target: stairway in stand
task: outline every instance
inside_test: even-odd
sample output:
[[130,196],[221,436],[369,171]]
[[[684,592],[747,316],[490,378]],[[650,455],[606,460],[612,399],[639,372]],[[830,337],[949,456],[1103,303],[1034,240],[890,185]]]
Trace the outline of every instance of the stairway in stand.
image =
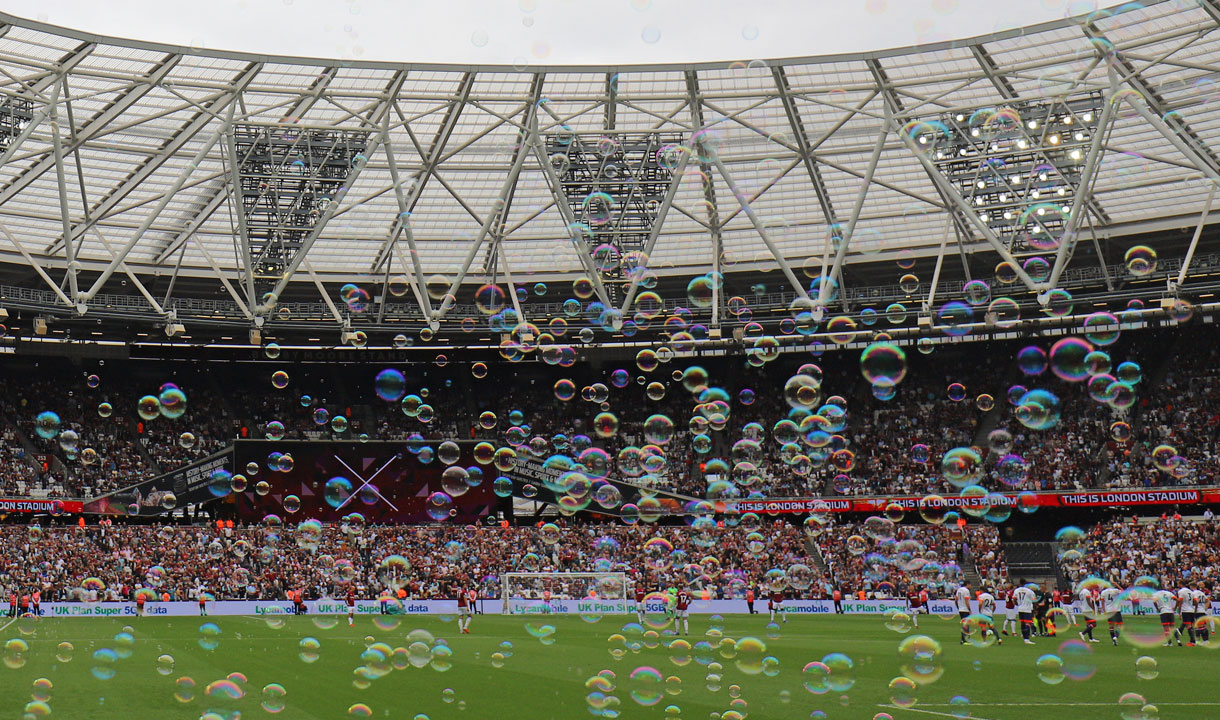
[[806,535],[803,541],[809,556],[821,578],[829,575],[829,569],[820,548],[815,539]]

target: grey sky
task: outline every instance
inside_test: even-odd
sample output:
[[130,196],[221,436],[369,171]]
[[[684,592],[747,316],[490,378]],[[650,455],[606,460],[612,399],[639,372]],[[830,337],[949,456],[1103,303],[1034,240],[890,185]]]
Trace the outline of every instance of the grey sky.
[[521,65],[634,63],[739,60],[856,52],[968,37],[1044,22],[1090,9],[1091,3],[1074,0],[1017,0],[1003,4],[987,0],[554,0],[275,0],[38,0],[0,0],[0,11],[49,23],[107,35],[213,49],[370,60]]

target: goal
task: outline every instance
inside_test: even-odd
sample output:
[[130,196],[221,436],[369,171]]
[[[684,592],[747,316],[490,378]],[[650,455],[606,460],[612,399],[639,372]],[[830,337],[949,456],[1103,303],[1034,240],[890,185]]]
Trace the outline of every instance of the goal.
[[502,575],[502,613],[507,614],[579,614],[584,615],[627,614],[631,609],[628,602],[626,574],[622,572],[572,572],[550,573],[510,572]]

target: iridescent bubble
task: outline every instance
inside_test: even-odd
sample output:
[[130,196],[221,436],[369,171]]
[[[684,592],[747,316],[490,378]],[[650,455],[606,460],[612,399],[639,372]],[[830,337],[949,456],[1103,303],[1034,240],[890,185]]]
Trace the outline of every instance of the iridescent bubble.
[[1138,363],[1127,361],[1119,364],[1116,369],[1115,374],[1118,380],[1129,385],[1135,385],[1142,381],[1142,369]]
[[137,413],[143,420],[148,421],[157,418],[160,414],[160,403],[157,397],[152,395],[146,395],[137,400]]
[[1069,337],[1056,342],[1052,347],[1049,354],[1049,361],[1052,372],[1061,379],[1071,382],[1079,382],[1088,378],[1089,374],[1086,358],[1095,348],[1087,342],[1078,338]]
[[1014,413],[1018,421],[1024,426],[1032,429],[1041,430],[1049,429],[1058,423],[1061,415],[1061,405],[1058,397],[1049,391],[1041,389],[1033,389],[1021,396]]
[[1138,658],[1135,663],[1136,675],[1140,680],[1152,680],[1157,678],[1159,674],[1159,667],[1158,662],[1155,657],[1145,655]]
[[428,496],[425,504],[427,513],[434,521],[441,522],[449,519],[452,510],[454,510],[453,500],[449,495],[443,492],[434,492]]
[[316,662],[320,657],[320,643],[316,638],[310,637],[304,637],[298,643],[298,656],[301,661],[310,664]]
[[158,397],[159,406],[158,411],[160,415],[167,418],[174,419],[181,417],[186,412],[187,406],[187,400],[185,395],[178,387],[172,387],[163,390]]
[[287,692],[283,686],[277,683],[270,683],[262,688],[261,701],[261,707],[267,712],[273,714],[281,712],[285,709],[286,705],[285,699]]
[[388,368],[381,371],[376,375],[374,384],[377,396],[384,401],[391,402],[398,401],[404,397],[406,389],[406,379],[399,370]]
[[1137,245],[1128,249],[1124,256],[1124,263],[1131,275],[1138,277],[1143,277],[1155,272],[1157,265],[1157,253],[1152,248],[1142,245]]
[[998,328],[1007,329],[1016,326],[1020,319],[1020,305],[1014,300],[1007,297],[1002,297],[992,300],[988,307],[987,314],[994,316],[994,323]]
[[1048,365],[1048,358],[1046,352],[1036,346],[1028,346],[1018,351],[1017,356],[1017,364],[1022,373],[1028,376],[1036,376],[1042,374],[1046,369]]
[[982,469],[982,457],[971,447],[959,447],[950,450],[943,456],[941,466],[943,477],[956,487],[961,488],[974,483],[980,476]]
[[1093,313],[1086,317],[1083,326],[1085,337],[1096,346],[1109,346],[1118,340],[1120,333],[1118,319],[1112,314],[1104,311]]
[[209,622],[201,625],[198,630],[199,634],[198,643],[203,650],[214,651],[219,645],[219,638],[221,634],[220,628],[214,623]]
[[887,342],[871,343],[862,353],[860,361],[861,371],[865,379],[875,387],[892,387],[900,383],[907,373],[906,358],[904,351],[896,345]]
[[969,334],[971,330],[969,326],[973,319],[973,310],[971,306],[965,303],[957,301],[951,301],[942,306],[938,311],[936,317],[938,328],[947,335],[957,337]]
[[324,498],[327,504],[334,508],[338,508],[344,505],[348,500],[352,494],[353,488],[352,482],[347,478],[340,476],[336,476],[329,479],[324,486]]
[[991,288],[985,281],[976,279],[968,282],[963,286],[963,296],[966,302],[972,306],[979,306],[987,304],[991,298]]
[[894,705],[903,708],[908,708],[912,707],[916,704],[918,687],[914,681],[904,676],[900,676],[892,679],[889,684],[888,688],[888,692],[890,700]]

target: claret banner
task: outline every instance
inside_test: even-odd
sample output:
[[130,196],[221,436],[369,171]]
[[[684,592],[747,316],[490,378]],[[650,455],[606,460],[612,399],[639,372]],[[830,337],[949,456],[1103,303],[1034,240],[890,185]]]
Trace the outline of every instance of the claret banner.
[[47,514],[80,513],[82,508],[82,503],[78,500],[41,499],[25,498],[0,498],[0,513],[24,513]]
[[[1180,505],[1220,503],[1220,488],[1174,488],[1170,489],[1143,489],[1060,492],[991,493],[984,496],[944,496],[937,506],[950,509],[992,507],[1003,504],[1013,507],[1116,507],[1136,505]],[[749,513],[878,512],[895,505],[911,511],[919,509],[925,496],[896,496],[890,497],[822,498],[798,498],[727,501],[724,506],[724,512]]]

